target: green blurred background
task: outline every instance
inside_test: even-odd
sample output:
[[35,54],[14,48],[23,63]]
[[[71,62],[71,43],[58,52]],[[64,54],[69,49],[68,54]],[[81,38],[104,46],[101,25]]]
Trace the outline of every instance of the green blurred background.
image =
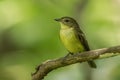
[[[66,50],[59,39],[59,32],[60,26],[56,21],[55,23],[54,18],[58,18],[64,16],[70,16],[74,18],[80,23],[81,27],[85,34],[91,48],[92,49],[94,49],[114,46],[119,45],[120,41],[120,0],[0,0],[0,80],[31,80],[31,73],[35,71],[35,67],[42,62],[46,60],[57,58],[65,56],[67,52]],[[97,60],[95,61],[97,65],[97,69],[93,69],[91,70],[87,64],[88,63],[76,64],[72,65],[54,70],[46,76],[44,80],[120,80],[120,56],[116,56],[118,57],[114,57],[106,59]],[[84,6],[80,6],[84,4],[86,5]]]

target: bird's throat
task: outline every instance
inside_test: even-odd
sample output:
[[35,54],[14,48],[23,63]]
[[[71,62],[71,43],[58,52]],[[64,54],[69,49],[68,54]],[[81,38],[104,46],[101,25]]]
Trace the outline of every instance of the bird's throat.
[[61,27],[61,29],[69,29],[70,27],[66,25],[65,25],[62,23],[60,23]]

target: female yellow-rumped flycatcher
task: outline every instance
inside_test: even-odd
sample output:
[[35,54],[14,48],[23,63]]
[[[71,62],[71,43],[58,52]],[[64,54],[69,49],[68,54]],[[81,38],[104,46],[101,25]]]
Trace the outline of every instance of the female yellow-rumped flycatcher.
[[[77,53],[87,51],[91,50],[90,49],[88,45],[88,43],[86,39],[85,40],[85,36],[81,29],[80,29],[78,24],[73,18],[69,17],[61,17],[63,18],[55,19],[55,20],[59,22],[60,22],[61,26],[60,33],[61,42],[62,41],[66,49],[71,53]],[[92,61],[88,61],[88,64],[91,66],[89,67],[96,68],[97,67],[95,63],[91,60]]]

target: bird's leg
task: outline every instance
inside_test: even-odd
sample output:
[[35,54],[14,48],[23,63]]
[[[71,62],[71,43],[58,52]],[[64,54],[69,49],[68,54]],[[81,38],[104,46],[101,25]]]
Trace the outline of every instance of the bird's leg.
[[64,57],[63,56],[63,60],[62,63],[65,64],[64,62],[66,59],[68,57],[74,54],[70,52]]
[[73,53],[69,52],[64,58],[68,57],[69,56],[73,55]]

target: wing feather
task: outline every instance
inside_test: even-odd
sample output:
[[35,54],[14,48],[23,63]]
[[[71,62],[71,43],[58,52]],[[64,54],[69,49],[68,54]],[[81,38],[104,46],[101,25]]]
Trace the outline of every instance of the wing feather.
[[83,45],[86,51],[89,51],[90,49],[87,41],[84,34],[80,29],[79,26],[77,29],[76,27],[77,33],[77,35],[80,41]]

